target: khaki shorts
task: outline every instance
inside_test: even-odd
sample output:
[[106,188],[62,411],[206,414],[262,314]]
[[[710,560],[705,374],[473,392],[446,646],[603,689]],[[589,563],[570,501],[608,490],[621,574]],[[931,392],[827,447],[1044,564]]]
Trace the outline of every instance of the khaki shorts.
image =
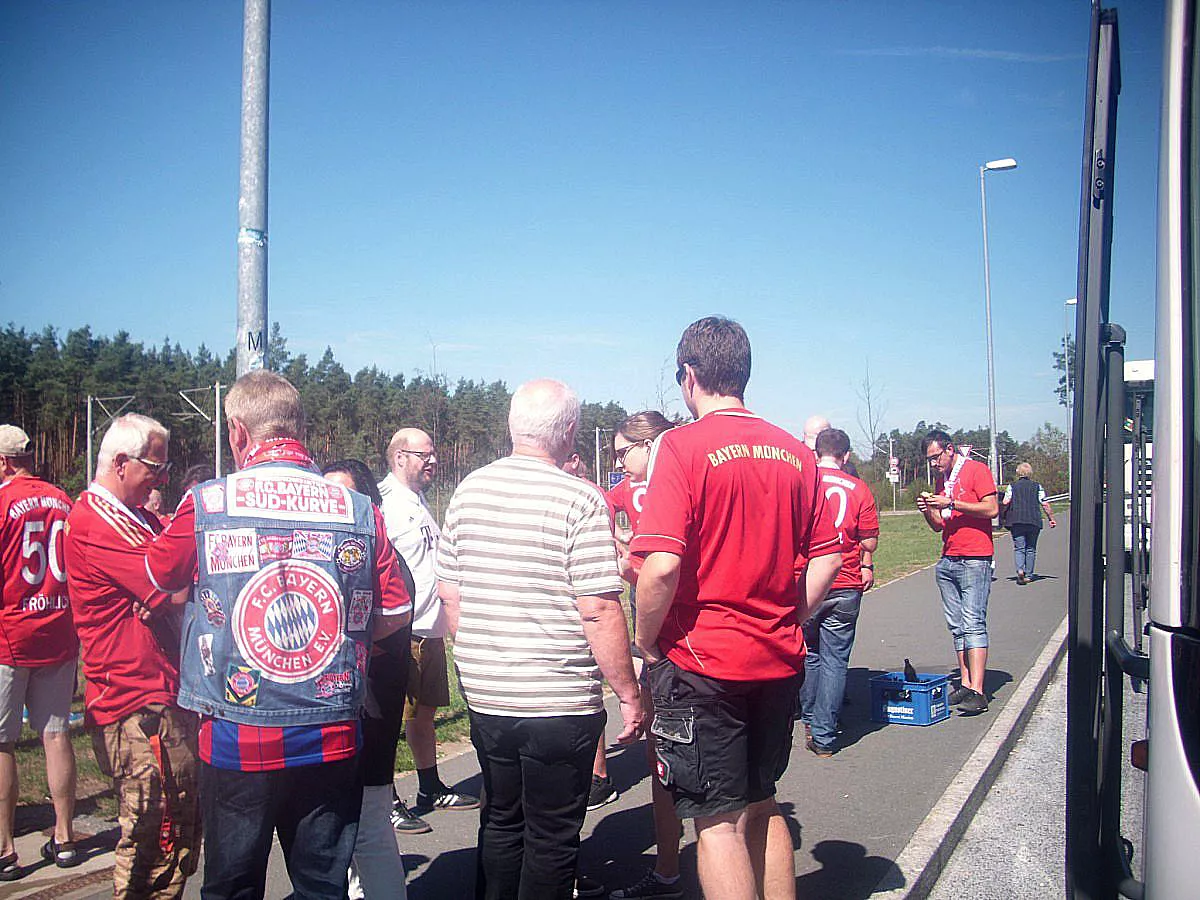
[[413,637],[411,641],[411,658],[404,713],[405,722],[415,717],[417,706],[444,707],[450,704],[449,683],[444,638],[421,638]]
[[21,732],[23,708],[29,708],[29,727],[36,733],[55,733],[67,731],[71,703],[75,688],[76,660],[72,659],[55,665],[30,668],[0,665],[0,743],[12,743],[18,740]]

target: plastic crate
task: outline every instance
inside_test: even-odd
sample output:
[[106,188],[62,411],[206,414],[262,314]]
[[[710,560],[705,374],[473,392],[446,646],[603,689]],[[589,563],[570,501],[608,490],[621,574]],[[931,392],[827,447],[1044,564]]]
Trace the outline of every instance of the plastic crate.
[[872,721],[878,722],[925,726],[937,723],[949,717],[949,676],[924,673],[918,673],[918,681],[914,682],[906,680],[903,672],[891,672],[871,678],[870,683]]

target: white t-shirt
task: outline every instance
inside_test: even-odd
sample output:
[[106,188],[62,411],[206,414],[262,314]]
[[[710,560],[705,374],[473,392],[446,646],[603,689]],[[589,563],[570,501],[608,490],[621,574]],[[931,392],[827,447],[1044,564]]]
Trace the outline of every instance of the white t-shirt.
[[414,492],[390,472],[378,485],[382,499],[381,509],[389,539],[397,553],[404,559],[414,579],[412,635],[423,638],[443,638],[447,632],[447,622],[437,590],[437,582],[434,569],[441,532],[422,495]]

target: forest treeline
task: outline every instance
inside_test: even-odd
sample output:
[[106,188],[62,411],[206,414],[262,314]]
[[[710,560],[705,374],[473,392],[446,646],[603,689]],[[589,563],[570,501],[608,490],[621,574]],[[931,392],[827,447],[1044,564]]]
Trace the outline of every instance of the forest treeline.
[[[50,326],[35,334],[10,324],[0,332],[0,421],[21,425],[35,441],[35,464],[41,474],[74,495],[86,485],[87,398],[134,398],[125,409],[156,417],[170,428],[174,480],[192,463],[213,462],[214,426],[184,400],[181,391],[209,417],[213,416],[213,386],[220,382],[223,393],[235,380],[235,353],[219,356],[203,345],[192,352],[168,341],[148,347],[121,330],[112,337],[94,335],[89,327],[72,329],[63,338]],[[303,354],[291,355],[277,322],[272,326],[268,351],[269,366],[287,377],[300,391],[308,418],[308,446],[319,463],[351,455],[363,459],[376,473],[383,473],[382,453],[397,427],[418,426],[433,435],[441,459],[436,494],[443,497],[469,472],[510,452],[506,418],[512,392],[505,383],[460,379],[451,385],[443,376],[389,374],[372,365],[350,375],[328,349],[314,365]],[[1049,492],[1066,489],[1065,434],[1047,423],[1029,442],[1019,443],[1001,431],[997,441],[1007,474],[1018,461],[1028,460]],[[906,506],[911,506],[911,490],[923,488],[926,471],[919,441],[930,427],[943,427],[957,440],[987,450],[987,430],[964,431],[921,422],[909,433],[892,430],[893,453],[899,460]],[[579,439],[581,456],[593,466],[595,428],[606,429],[606,446],[611,446],[611,433],[628,413],[618,403],[585,402]],[[859,460],[860,471],[872,484],[883,510],[891,507],[892,489],[886,479],[888,434],[879,434],[873,458]],[[108,416],[93,403],[96,448]],[[611,466],[611,455],[602,457],[602,482]],[[105,399],[105,408],[115,411],[125,400]],[[223,450],[226,472],[232,466],[227,446]],[[168,489],[168,500],[173,502],[177,493]]]

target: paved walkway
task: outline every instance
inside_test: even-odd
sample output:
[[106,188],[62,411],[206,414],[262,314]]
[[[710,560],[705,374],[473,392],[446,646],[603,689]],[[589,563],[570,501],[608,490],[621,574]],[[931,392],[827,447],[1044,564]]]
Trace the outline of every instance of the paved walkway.
[[[924,897],[975,809],[983,799],[1056,666],[1065,632],[1068,525],[1064,515],[1057,530],[1044,530],[1038,556],[1041,577],[1028,586],[1017,586],[1011,572],[1011,545],[1006,536],[997,539],[997,572],[989,607],[991,646],[987,687],[994,700],[988,713],[972,717],[958,715],[931,727],[877,724],[869,718],[869,678],[901,668],[907,656],[920,672],[947,673],[955,664],[931,568],[871,591],[865,599],[848,681],[841,751],[829,759],[817,759],[797,742],[778,793],[794,837],[799,896],[838,899]],[[588,815],[581,850],[581,870],[613,889],[636,880],[653,859],[648,776],[643,744],[610,750],[610,771],[622,795],[618,801]],[[477,816],[471,812],[432,812],[433,833],[402,838],[410,898],[455,898],[471,896]],[[99,852],[70,874],[42,866],[18,883],[0,885],[0,899],[53,897],[82,900],[109,896],[111,853]],[[442,763],[443,777],[478,793],[478,768],[472,753]],[[277,848],[272,855],[267,897],[286,897],[291,889]],[[689,827],[682,859],[687,896],[698,897],[693,834]],[[22,861],[36,860],[43,836],[32,832],[17,839]],[[396,780],[403,797],[415,793],[415,776]],[[199,878],[189,884],[185,897],[199,898]]]

